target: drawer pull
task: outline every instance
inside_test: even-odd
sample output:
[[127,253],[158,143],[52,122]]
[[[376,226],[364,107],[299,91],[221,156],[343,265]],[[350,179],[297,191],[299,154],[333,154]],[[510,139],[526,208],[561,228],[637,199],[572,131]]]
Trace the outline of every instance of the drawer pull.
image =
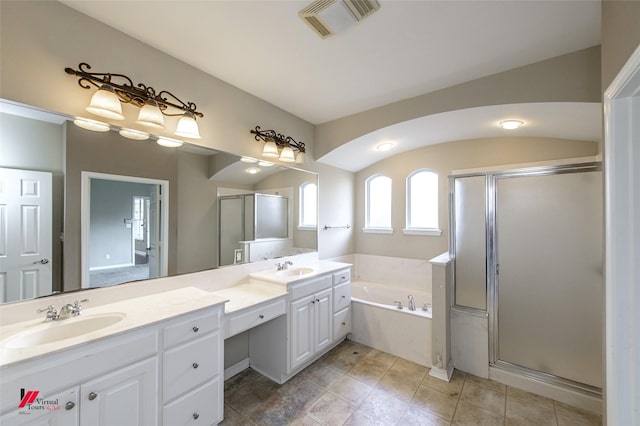
[[89,392],[88,399],[91,400],[95,400],[97,398],[97,394],[95,392],[91,392],[90,394]]
[[342,326],[346,326],[346,322],[342,322],[342,324],[341,322]]
[[341,298],[344,299],[347,297],[343,295]]
[[259,319],[264,319],[264,315],[262,314],[260,314],[259,317]]
[[194,333],[197,333],[199,330],[200,329],[196,326],[195,325],[192,329]]
[[74,408],[75,407],[75,403],[71,401],[68,401],[65,405],[65,409],[68,410],[70,410]]
[[196,412],[197,413],[193,413],[193,419],[197,419],[199,418],[199,414]]
[[200,366],[199,365],[197,362],[194,362],[192,365],[193,368],[196,369]]

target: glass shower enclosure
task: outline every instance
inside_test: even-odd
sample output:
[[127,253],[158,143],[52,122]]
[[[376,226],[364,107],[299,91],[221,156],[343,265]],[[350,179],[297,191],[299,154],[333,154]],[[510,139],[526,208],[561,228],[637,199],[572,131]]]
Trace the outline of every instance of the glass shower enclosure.
[[489,358],[490,366],[595,396],[601,395],[603,383],[603,178],[599,162],[579,165],[531,168],[451,177],[451,251],[454,257],[454,303],[457,308],[489,313]]

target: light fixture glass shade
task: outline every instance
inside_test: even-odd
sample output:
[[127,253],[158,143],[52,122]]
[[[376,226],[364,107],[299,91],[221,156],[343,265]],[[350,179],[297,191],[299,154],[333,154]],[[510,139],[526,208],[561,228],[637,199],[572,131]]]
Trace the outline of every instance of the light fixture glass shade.
[[265,157],[272,158],[277,158],[278,156],[278,148],[274,141],[269,141],[264,144],[262,155]]
[[125,128],[121,128],[119,132],[120,135],[126,138],[134,140],[145,140],[149,139],[149,135],[148,133],[132,129]]
[[159,128],[164,129],[164,122],[163,115],[159,108],[157,103],[150,98],[140,110],[138,117],[137,123],[143,125],[155,128]]
[[292,163],[296,161],[295,156],[295,154],[293,150],[290,146],[287,146],[283,148],[281,153],[279,159],[284,162],[290,162]]
[[305,152],[299,152],[296,156],[295,164],[305,164],[306,162],[306,156]]
[[185,112],[183,116],[179,119],[175,133],[176,135],[193,139],[201,139],[198,126],[193,113],[189,112]]
[[77,126],[87,130],[101,132],[105,132],[110,130],[110,126],[107,124],[99,121],[83,118],[77,118],[72,122]]
[[167,147],[173,148],[182,146],[183,142],[179,140],[162,137],[157,138],[157,144],[162,146]]
[[93,95],[90,104],[86,109],[90,113],[103,117],[116,120],[123,120],[124,116],[122,110],[120,101],[112,87],[105,84]]

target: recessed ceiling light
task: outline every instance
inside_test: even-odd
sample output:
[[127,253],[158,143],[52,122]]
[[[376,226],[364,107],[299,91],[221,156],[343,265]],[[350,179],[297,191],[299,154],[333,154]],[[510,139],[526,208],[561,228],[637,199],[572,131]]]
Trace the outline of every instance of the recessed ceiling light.
[[246,169],[246,172],[250,174],[256,174],[260,172],[260,169],[252,167],[253,168],[250,168]]
[[119,132],[120,135],[126,138],[134,140],[145,140],[149,138],[149,134],[145,132],[140,131],[133,129],[122,128]]
[[249,157],[245,157],[243,156],[240,161],[247,163],[255,163],[259,161],[257,160]]
[[385,142],[376,146],[376,150],[381,152],[385,152],[391,149],[394,145],[394,143],[390,142]]
[[77,126],[87,130],[101,132],[105,132],[110,130],[110,126],[106,123],[94,120],[83,118],[77,117],[79,118],[74,119],[73,123]]
[[259,161],[258,164],[259,166],[266,167],[270,167],[274,166],[274,163],[269,162],[265,161]]
[[518,120],[504,120],[499,123],[499,124],[503,129],[508,130],[512,130],[517,129],[522,126],[525,122]]
[[173,148],[175,147],[179,147],[183,145],[183,142],[179,140],[169,138],[161,137],[157,139],[157,144],[165,147],[169,147]]

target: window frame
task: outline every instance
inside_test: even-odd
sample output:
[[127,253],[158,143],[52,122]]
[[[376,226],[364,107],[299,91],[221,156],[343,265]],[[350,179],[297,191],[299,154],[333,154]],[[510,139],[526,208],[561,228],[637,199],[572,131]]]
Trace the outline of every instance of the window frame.
[[[393,234],[392,219],[393,221],[392,213],[393,191],[393,182],[392,178],[386,175],[378,173],[370,176],[365,180],[365,227],[361,230],[365,233],[389,234]],[[389,182],[389,207],[388,205],[389,213],[389,226],[370,226],[370,216],[371,182],[379,178],[386,178]]]
[[[439,199],[440,187],[440,175],[434,170],[426,168],[421,168],[415,170],[408,175],[405,182],[406,191],[405,214],[406,212],[405,223],[405,227],[402,232],[406,235],[415,235],[438,236],[442,235],[442,230],[440,228]],[[436,218],[436,227],[423,227],[411,226],[411,206],[412,200],[411,196],[412,180],[415,176],[422,173],[429,173],[436,176],[435,208]]]
[[[297,229],[304,231],[316,231],[318,226],[318,186],[316,183],[308,181],[301,184],[299,187],[298,224]],[[315,186],[315,213],[314,211],[315,219],[315,224],[304,223],[303,219],[305,210],[304,207],[305,203],[305,199],[304,190],[310,185]]]

